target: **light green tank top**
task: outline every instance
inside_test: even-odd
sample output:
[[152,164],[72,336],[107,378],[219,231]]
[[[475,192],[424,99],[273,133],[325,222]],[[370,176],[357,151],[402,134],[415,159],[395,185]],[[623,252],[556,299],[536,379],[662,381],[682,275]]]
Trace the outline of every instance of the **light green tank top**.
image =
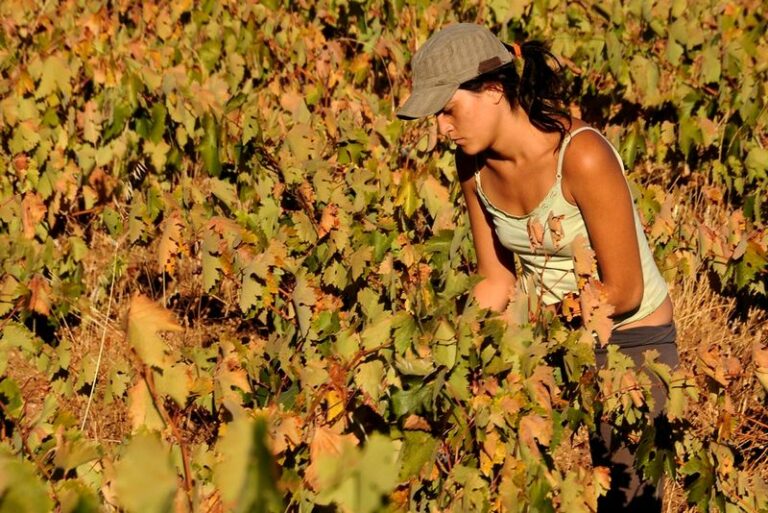
[[[598,131],[591,127],[582,127],[565,135],[559,150],[555,182],[545,197],[533,211],[523,216],[512,215],[494,206],[488,199],[482,188],[479,169],[474,176],[478,195],[487,212],[491,215],[496,233],[501,244],[519,256],[525,284],[531,279],[546,306],[562,300],[567,293],[578,292],[571,243],[577,235],[581,234],[589,241],[586,227],[579,208],[566,200],[562,192],[562,168],[565,150],[573,137],[584,130],[592,130],[602,136]],[[636,210],[633,208],[636,233],[640,253],[644,287],[643,297],[639,309],[629,317],[615,323],[614,328],[643,318],[657,309],[664,301],[668,293],[668,288],[655,263]],[[540,246],[534,248],[529,235],[529,224],[537,221],[543,229],[543,238]],[[561,216],[560,227],[554,238],[547,221],[550,216]],[[625,171],[621,158],[615,148],[611,145],[623,172]]]

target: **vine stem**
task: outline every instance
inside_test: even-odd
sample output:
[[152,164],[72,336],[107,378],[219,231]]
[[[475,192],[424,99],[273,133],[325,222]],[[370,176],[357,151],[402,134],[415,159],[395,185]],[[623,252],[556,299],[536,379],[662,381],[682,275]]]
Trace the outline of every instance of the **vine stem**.
[[155,387],[154,377],[151,369],[148,365],[142,362],[140,366],[140,372],[146,384],[153,402],[164,422],[171,430],[178,443],[180,448],[184,472],[184,485],[190,510],[194,509],[193,508],[191,493],[193,485],[192,480],[192,474],[190,461],[189,450],[183,439],[182,435],[176,423],[167,410]]
[[116,243],[113,259],[112,272],[106,316],[106,319],[102,333],[97,361],[86,407],[81,424],[80,430],[84,431],[95,391],[103,355],[108,325],[111,312],[113,297],[116,272],[118,250],[119,244]]

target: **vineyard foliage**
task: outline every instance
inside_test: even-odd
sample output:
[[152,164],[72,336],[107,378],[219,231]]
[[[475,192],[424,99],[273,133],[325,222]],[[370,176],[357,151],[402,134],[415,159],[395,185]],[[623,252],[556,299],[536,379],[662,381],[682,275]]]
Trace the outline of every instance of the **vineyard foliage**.
[[[583,464],[567,467],[554,456],[579,429],[593,430],[597,411],[638,447],[639,460],[648,478],[676,480],[699,511],[768,511],[768,486],[748,463],[757,449],[731,443],[739,422],[728,391],[735,375],[748,374],[756,409],[766,400],[768,349],[757,343],[750,363],[743,367],[722,347],[703,348],[692,368],[670,369],[649,357],[642,369],[611,349],[608,369],[594,370],[594,332],[604,339],[605,309],[596,299],[581,299],[584,328],[549,315],[520,290],[502,316],[480,310],[471,297],[474,255],[450,151],[432,121],[406,124],[392,114],[409,93],[408,59],[435,29],[454,21],[480,21],[507,40],[544,39],[561,58],[571,87],[570,109],[602,129],[621,152],[659,265],[670,283],[701,272],[724,295],[765,303],[768,271],[768,184],[768,43],[764,1],[590,0],[437,1],[415,0],[192,1],[3,0],[0,14],[0,512],[313,511],[491,511],[590,512],[607,485],[607,469]],[[650,381],[661,379],[668,393],[671,430],[663,440],[646,421]],[[706,431],[691,429],[689,413],[706,402],[724,412]]]

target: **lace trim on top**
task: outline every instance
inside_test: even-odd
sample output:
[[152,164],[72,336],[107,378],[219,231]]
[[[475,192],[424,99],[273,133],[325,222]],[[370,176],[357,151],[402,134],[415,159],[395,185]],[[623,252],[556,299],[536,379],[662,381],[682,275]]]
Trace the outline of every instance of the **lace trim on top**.
[[554,183],[542,200],[529,213],[521,215],[516,215],[509,213],[493,204],[486,195],[482,187],[480,176],[480,170],[476,164],[476,171],[474,174],[474,178],[478,194],[487,207],[506,217],[519,220],[526,219],[537,213],[548,209],[561,188],[562,172],[562,166],[564,158],[565,149],[575,135],[583,131],[590,130],[600,134],[595,128],[589,126],[585,126],[577,129],[572,132],[567,132],[565,135],[558,151],[558,157],[556,171],[556,178]]

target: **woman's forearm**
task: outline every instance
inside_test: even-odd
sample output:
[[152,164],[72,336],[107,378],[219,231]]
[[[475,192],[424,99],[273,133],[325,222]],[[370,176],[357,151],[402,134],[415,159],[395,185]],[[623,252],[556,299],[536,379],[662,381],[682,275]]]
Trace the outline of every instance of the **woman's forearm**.
[[502,311],[506,306],[509,301],[514,284],[514,279],[497,279],[485,278],[476,284],[473,290],[474,295],[479,306],[498,312]]

